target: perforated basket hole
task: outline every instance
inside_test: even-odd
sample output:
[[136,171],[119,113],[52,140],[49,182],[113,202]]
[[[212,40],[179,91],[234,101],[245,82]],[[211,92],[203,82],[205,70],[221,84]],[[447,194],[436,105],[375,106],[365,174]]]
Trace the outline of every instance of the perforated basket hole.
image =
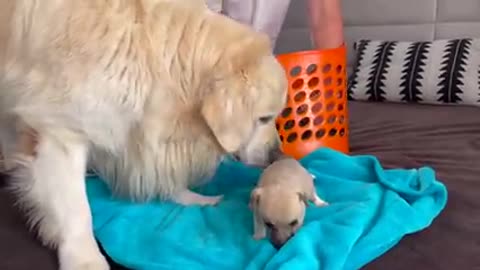
[[307,104],[303,104],[301,105],[296,109],[296,113],[299,115],[303,115],[307,113],[308,109],[308,105]]
[[310,130],[307,130],[303,132],[301,136],[301,140],[307,140],[311,138],[313,134],[314,133]]
[[309,96],[309,100],[311,101],[315,101],[320,97],[321,93],[321,91],[317,89],[317,90],[312,91]]
[[293,133],[290,133],[287,137],[286,141],[289,143],[292,143],[298,138],[298,134],[295,132],[291,132]]
[[342,137],[345,135],[345,129],[343,128],[342,127],[339,131],[339,136]]
[[315,103],[312,107],[311,110],[313,114],[316,114],[322,110],[322,106],[323,106],[321,102],[319,102]]
[[322,124],[324,120],[323,116],[320,115],[320,116],[315,117],[313,121],[313,125],[316,126],[320,125]]
[[325,129],[322,128],[318,130],[315,133],[315,137],[318,139],[320,139],[324,137],[326,133]]
[[337,86],[341,86],[343,83],[343,79],[341,78],[337,78]]
[[282,119],[283,118],[287,118],[291,115],[292,111],[292,108],[288,107],[286,108],[284,108],[281,114]]
[[276,125],[276,129],[277,131],[280,130],[280,126],[277,122],[275,125]]
[[335,108],[335,103],[331,102],[332,103],[327,104],[326,109],[326,111],[330,112],[334,110]]
[[317,65],[315,64],[311,64],[307,67],[306,72],[309,76],[310,75],[316,72],[317,70]]
[[290,76],[293,77],[299,76],[302,70],[300,66],[297,66],[293,67],[290,71]]
[[330,86],[332,83],[332,77],[326,77],[324,80],[323,84],[325,84],[323,85],[327,87]]
[[309,122],[310,124],[310,119],[309,117],[305,117],[301,119],[298,123],[298,124],[300,127],[304,127],[308,126]]
[[337,109],[339,111],[343,111],[344,107],[344,105],[342,104],[338,104]]
[[327,64],[322,67],[322,71],[323,73],[327,73],[330,72],[330,71],[332,68],[331,64]]
[[283,143],[284,139],[283,135],[281,135],[279,136],[281,143],[282,141]]
[[331,137],[335,136],[337,133],[337,129],[335,128],[333,128],[329,130],[328,135]]
[[297,79],[292,83],[292,87],[294,90],[298,90],[302,88],[304,83],[303,79]]
[[338,120],[339,124],[343,124],[345,121],[345,116],[341,115]]
[[340,99],[343,97],[343,91],[342,90],[338,90],[336,96],[339,100]]
[[297,92],[299,93],[295,94],[294,99],[295,102],[299,103],[305,101],[306,95],[307,94],[303,91],[300,91],[302,92]]
[[334,90],[330,89],[326,91],[325,92],[325,98],[328,99],[332,98],[333,96],[333,91]]
[[334,115],[330,115],[327,119],[327,123],[330,124],[334,124],[336,119],[336,116]]
[[343,69],[341,65],[337,65],[336,68],[336,73],[339,74],[341,73]]
[[312,89],[313,88],[317,87],[319,83],[319,79],[318,77],[315,77],[311,78],[308,82],[308,87]]
[[286,121],[283,128],[285,129],[283,130],[289,130],[293,128],[294,128],[295,124],[295,121],[291,119],[291,120]]

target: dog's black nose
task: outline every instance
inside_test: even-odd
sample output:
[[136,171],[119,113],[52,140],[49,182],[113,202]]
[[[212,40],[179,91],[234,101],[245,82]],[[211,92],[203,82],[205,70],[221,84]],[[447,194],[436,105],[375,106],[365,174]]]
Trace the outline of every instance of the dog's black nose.
[[282,237],[279,237],[275,235],[274,234],[270,241],[274,247],[278,250],[282,248],[285,243],[292,238],[295,234],[295,232],[292,232],[286,239]]
[[288,238],[284,240],[276,239],[275,238],[271,239],[271,242],[274,247],[278,250],[282,248],[285,244],[293,235],[292,233],[292,235],[288,237]]
[[285,157],[287,156],[283,153],[283,152],[280,147],[276,148],[273,148],[269,153],[269,162],[270,164],[276,161]]
[[284,242],[280,242],[272,241],[272,246],[273,244],[274,248],[278,250],[281,249],[281,248],[284,244]]
[[270,239],[271,244],[272,242],[273,247],[277,249],[277,250],[282,248],[285,243],[286,242],[276,238],[271,238],[273,239]]

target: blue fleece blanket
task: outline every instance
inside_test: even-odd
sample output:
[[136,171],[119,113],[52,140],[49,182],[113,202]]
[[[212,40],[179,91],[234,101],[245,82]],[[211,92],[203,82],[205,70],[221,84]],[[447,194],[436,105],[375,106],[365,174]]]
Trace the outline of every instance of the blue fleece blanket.
[[112,198],[108,188],[96,178],[91,178],[87,181],[89,198],[93,215],[95,235],[113,260],[131,269],[146,270],[183,269],[194,270],[205,269],[254,270],[258,269],[279,270],[301,270],[322,269],[327,270],[358,269],[390,249],[404,236],[427,228],[445,206],[447,199],[446,187],[436,180],[434,171],[429,168],[384,170],[376,158],[371,156],[360,156],[352,157],[327,149],[320,149],[300,161],[316,178],[316,187],[320,196],[331,204],[323,208],[308,207],[304,227],[278,251],[266,240],[257,241],[253,239],[252,214],[248,207],[249,193],[257,181],[260,171],[232,162],[222,164],[212,182],[199,190],[205,194],[225,194],[224,200],[217,207],[183,207],[169,202],[155,202],[144,204],[136,204]]

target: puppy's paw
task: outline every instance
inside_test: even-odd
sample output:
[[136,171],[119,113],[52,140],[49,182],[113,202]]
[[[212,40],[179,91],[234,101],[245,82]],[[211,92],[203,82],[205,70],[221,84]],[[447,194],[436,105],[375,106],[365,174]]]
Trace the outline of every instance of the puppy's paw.
[[323,200],[319,197],[317,196],[319,195],[315,195],[314,199],[313,200],[313,204],[318,207],[322,207],[330,205],[329,204],[329,203]]
[[223,199],[223,195],[211,196],[202,195],[191,191],[189,190],[185,190],[176,194],[172,199],[175,202],[186,206],[190,205],[211,206],[216,205]]
[[69,249],[61,248],[59,251],[59,269],[62,270],[110,270],[110,267],[103,255],[96,248],[96,251],[90,250],[82,250],[79,246],[76,251]]

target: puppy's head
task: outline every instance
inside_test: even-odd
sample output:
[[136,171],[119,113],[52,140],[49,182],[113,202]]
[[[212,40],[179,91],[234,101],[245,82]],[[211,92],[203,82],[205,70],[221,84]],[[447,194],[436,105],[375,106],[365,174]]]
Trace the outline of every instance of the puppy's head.
[[225,152],[236,156],[243,162],[250,165],[265,166],[269,164],[281,153],[279,137],[275,127],[275,118],[283,108],[286,101],[287,81],[285,71],[272,54],[267,37],[261,35],[255,35],[233,45],[222,54],[211,90],[204,99],[201,110],[203,117],[218,142]]
[[303,224],[307,202],[304,196],[300,193],[287,188],[282,188],[258,187],[253,190],[251,195],[250,206],[262,220],[267,228],[269,233],[270,240],[275,247],[278,248],[282,247],[297,231]]

